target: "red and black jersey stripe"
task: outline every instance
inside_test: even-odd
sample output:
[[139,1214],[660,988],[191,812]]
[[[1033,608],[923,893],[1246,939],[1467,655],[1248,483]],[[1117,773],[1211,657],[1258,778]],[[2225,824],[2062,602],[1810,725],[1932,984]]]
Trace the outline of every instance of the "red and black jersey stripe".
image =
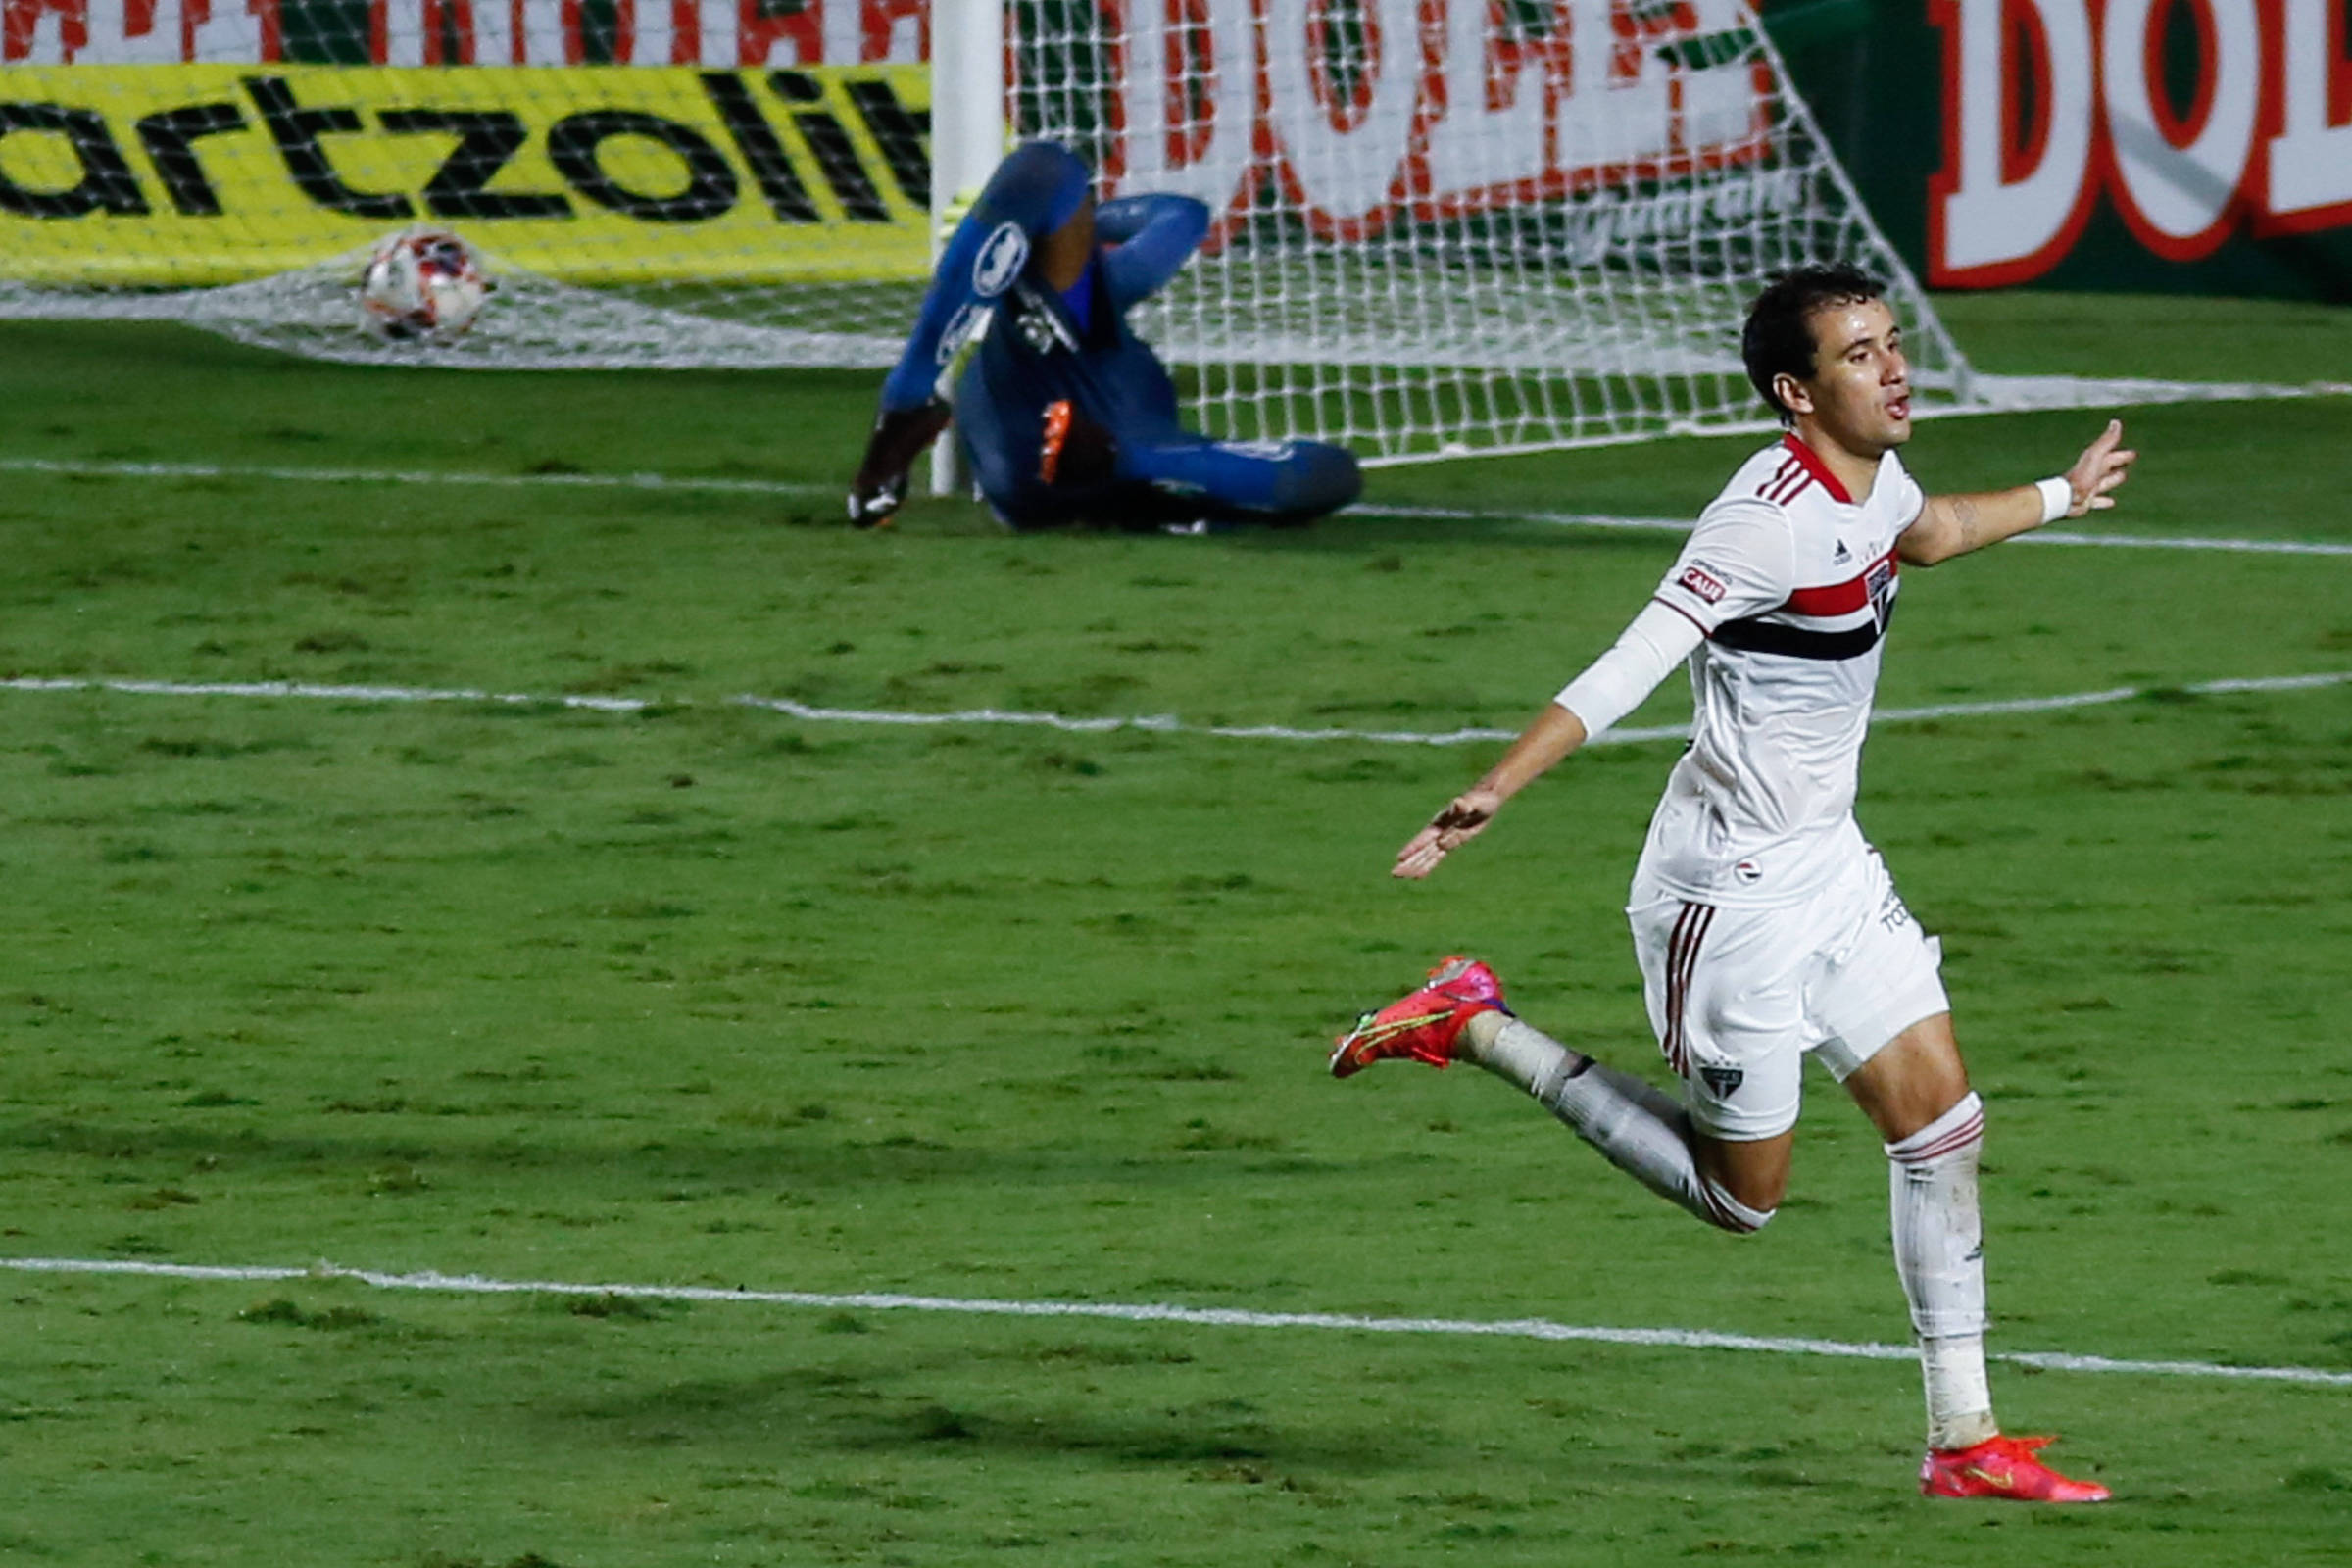
[[1838,630],[1815,630],[1756,616],[1723,623],[1714,634],[1715,643],[1736,650],[1826,662],[1849,660],[1869,653],[1883,637],[1886,625],[1877,619]]
[[[1878,644],[1890,623],[1895,600],[1890,588],[1898,571],[1895,553],[1890,551],[1848,579],[1836,583],[1797,589],[1775,611],[1723,623],[1711,635],[1719,645],[1736,650],[1821,661],[1843,661],[1867,654]],[[1814,621],[1844,620],[1842,625],[1807,625],[1792,616]],[[1874,584],[1888,591],[1874,597]]]

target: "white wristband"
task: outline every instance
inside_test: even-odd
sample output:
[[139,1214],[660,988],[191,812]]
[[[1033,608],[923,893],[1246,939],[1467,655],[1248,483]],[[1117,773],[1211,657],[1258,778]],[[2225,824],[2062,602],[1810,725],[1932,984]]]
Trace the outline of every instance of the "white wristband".
[[2046,524],[2066,516],[2074,507],[2074,495],[2071,481],[2061,476],[2039,480],[2034,487],[2039,491],[2042,507],[2041,523]]

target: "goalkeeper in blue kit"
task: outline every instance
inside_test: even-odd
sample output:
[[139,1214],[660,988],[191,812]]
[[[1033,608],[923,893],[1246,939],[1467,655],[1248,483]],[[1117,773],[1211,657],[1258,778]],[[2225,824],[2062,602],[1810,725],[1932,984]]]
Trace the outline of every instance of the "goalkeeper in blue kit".
[[[1355,458],[1344,448],[1313,441],[1221,442],[1183,429],[1169,373],[1125,322],[1126,312],[1172,279],[1208,233],[1209,210],[1193,198],[1158,193],[1095,204],[1085,164],[1056,143],[1029,141],[1001,164],[946,246],[907,345],[884,385],[880,413],[848,500],[851,519],[861,528],[885,524],[906,498],[908,468],[953,418],[983,496],[1001,520],[1018,531],[1073,525],[1155,528],[1228,522],[1299,524],[1353,501],[1362,485]],[[955,385],[953,405],[937,396],[938,380],[977,330],[984,334]]]

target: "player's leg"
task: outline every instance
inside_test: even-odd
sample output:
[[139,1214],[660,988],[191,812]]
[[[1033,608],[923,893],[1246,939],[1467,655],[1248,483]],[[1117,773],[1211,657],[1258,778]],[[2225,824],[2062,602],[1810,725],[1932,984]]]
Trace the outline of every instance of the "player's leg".
[[[1456,1054],[1523,1089],[1618,1168],[1708,1223],[1736,1234],[1752,1234],[1770,1220],[1785,1195],[1793,1141],[1792,1125],[1755,1130],[1752,1136],[1721,1137],[1695,1126],[1688,1088],[1683,1102],[1635,1075],[1573,1051],[1516,1017],[1472,1021]],[[1787,1053],[1792,1066],[1799,1058],[1792,1043]]]
[[1150,497],[1125,498],[1114,476],[1116,445],[1108,430],[1078,413],[1068,401],[1056,400],[1041,406],[1034,389],[991,390],[984,363],[974,363],[956,388],[956,426],[978,489],[999,520],[1014,530],[1024,532],[1083,525],[1125,524],[1137,527],[1157,526],[1149,514]]
[[[1577,1053],[1508,1012],[1491,969],[1456,958],[1439,966],[1426,986],[1364,1019],[1337,1044],[1330,1063],[1335,1076],[1348,1076],[1375,1060],[1407,1057],[1441,1066],[1453,1059],[1471,1060],[1531,1095],[1613,1164],[1704,1221],[1737,1234],[1753,1233],[1770,1220],[1786,1189],[1801,1061],[1792,1032],[1740,1031],[1734,973],[1719,972],[1692,986],[1690,972],[1668,973],[1670,962],[1698,970],[1704,923],[1685,918],[1676,926],[1659,909],[1660,941],[1641,942],[1646,973],[1654,973],[1652,1015],[1670,1058],[1686,1051],[1683,1067],[1701,1062],[1715,1072],[1713,1083],[1688,1076],[1684,1102],[1638,1077]],[[1771,934],[1768,921],[1751,921],[1733,954]],[[1793,997],[1748,1012],[1793,1012]]]
[[1361,492],[1361,472],[1354,456],[1344,448],[1316,441],[1215,441],[1189,435],[1154,441],[1120,441],[1116,455],[1118,479],[1145,491],[1148,498],[1139,509],[1139,519],[1154,524],[1198,520],[1285,526],[1304,523],[1351,503]]
[[1065,497],[1041,475],[1039,461],[1039,413],[1034,399],[991,396],[979,364],[971,366],[956,388],[956,437],[960,443],[977,488],[1000,522],[1019,532],[1066,525],[1075,520]]
[[885,521],[904,500],[908,468],[948,423],[949,408],[936,394],[937,380],[987,311],[1036,254],[1041,269],[1056,289],[1074,285],[1093,245],[1091,178],[1082,160],[1053,142],[1030,142],[1008,154],[952,233],[902,354],[884,384],[880,410],[848,502],[853,521],[866,527]]
[[1984,1122],[1981,1101],[1970,1088],[1947,1013],[1939,1013],[1907,1027],[1846,1077],[1846,1086],[1885,1138],[1890,1168],[1890,1203],[1896,1263],[1919,1338],[1929,1419],[1928,1450],[1921,1469],[1922,1490],[1932,1495],[2071,1502],[2106,1501],[2108,1488],[2060,1475],[2035,1457],[2047,1439],[2004,1437],[1994,1421],[1984,1358],[1985,1298],[1977,1176]]
[[2062,1477],[2033,1457],[2040,1440],[2003,1438],[1993,1416],[1984,1347],[1986,1313],[1978,1174],[1984,1128],[1983,1102],[1971,1089],[1936,968],[1940,950],[1919,929],[1873,855],[1857,893],[1855,925],[1837,946],[1843,961],[1825,963],[1812,988],[1826,1039],[1819,1054],[1879,1130],[1889,1163],[1891,1228],[1896,1267],[1920,1345],[1929,1430],[1922,1488],[1934,1494],[2006,1496],[2061,1501],[2104,1500],[2107,1489]]
[[1967,1448],[1997,1434],[1982,1345],[1986,1319],[1978,1178],[1984,1124],[1982,1102],[1970,1087],[1947,1012],[1939,1012],[1904,1029],[1845,1077],[1845,1088],[1881,1133],[1889,1163],[1891,1228],[1896,1267],[1920,1341],[1928,1407],[1930,1447],[1946,1450]]

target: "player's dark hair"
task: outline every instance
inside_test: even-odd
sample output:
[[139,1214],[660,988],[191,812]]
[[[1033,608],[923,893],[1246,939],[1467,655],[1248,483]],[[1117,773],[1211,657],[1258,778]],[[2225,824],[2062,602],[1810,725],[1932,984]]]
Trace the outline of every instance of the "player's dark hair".
[[1741,355],[1749,380],[1785,424],[1794,417],[1774,390],[1775,377],[1785,373],[1800,380],[1810,379],[1816,368],[1816,348],[1810,318],[1822,308],[1863,303],[1883,297],[1886,285],[1848,264],[1808,266],[1778,275],[1753,302],[1742,330]]

